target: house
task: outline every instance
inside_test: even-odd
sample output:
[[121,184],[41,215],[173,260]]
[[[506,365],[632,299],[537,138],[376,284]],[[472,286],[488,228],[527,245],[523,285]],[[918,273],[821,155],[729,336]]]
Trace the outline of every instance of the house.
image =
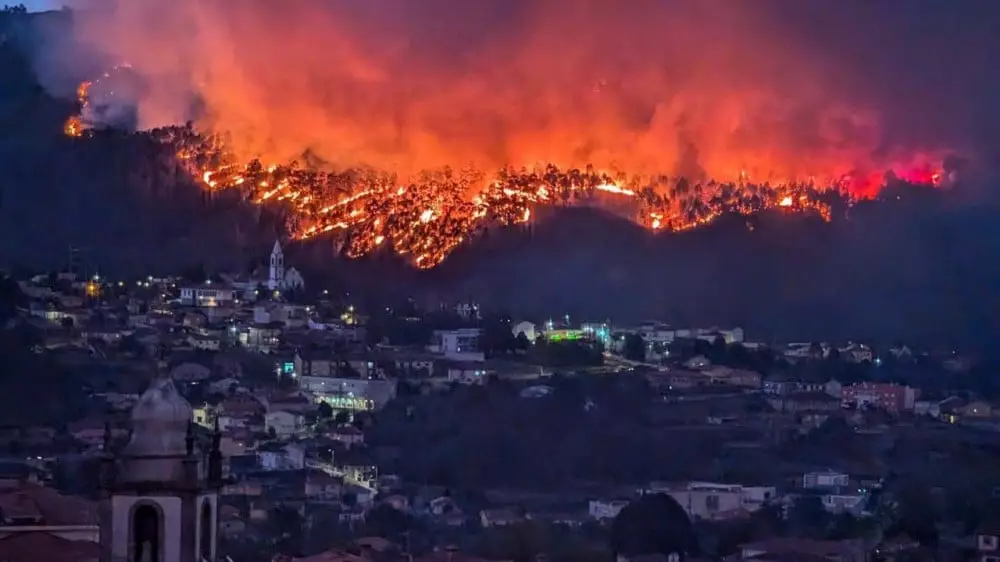
[[841,394],[841,401],[845,407],[852,407],[860,409],[867,408],[876,408],[892,413],[897,413],[913,410],[918,393],[917,389],[897,384],[870,382],[863,382],[843,387]]
[[651,491],[666,493],[676,500],[691,518],[718,520],[742,516],[761,507],[764,503],[774,498],[776,493],[773,488],[752,489],[736,484],[720,484],[704,482],[692,482],[685,485],[660,487],[653,485]]
[[782,396],[773,396],[768,399],[768,403],[776,410],[780,412],[796,413],[805,412],[833,412],[841,409],[841,401],[823,392],[794,392],[790,394]]
[[0,544],[4,540],[18,535],[39,533],[56,537],[70,541],[84,541],[97,543],[99,535],[99,527],[97,507],[93,502],[72,496],[64,495],[52,489],[34,484],[20,482],[13,485],[0,488]]
[[217,407],[217,412],[220,417],[239,418],[251,417],[257,415],[263,415],[266,410],[265,404],[248,394],[235,394],[227,398]]
[[264,421],[265,431],[281,439],[286,439],[298,434],[304,429],[304,417],[300,414],[290,412],[281,410],[267,412],[264,416]]
[[31,531],[12,535],[0,538],[0,560],[7,562],[31,562],[48,561],[71,562],[94,562],[98,560],[101,554],[101,547],[96,541],[69,539],[43,531]]
[[435,330],[432,335],[432,342],[428,347],[428,351],[441,354],[448,358],[459,360],[482,361],[486,358],[479,347],[481,332],[480,328],[465,328],[454,330]]
[[485,362],[467,361],[456,361],[452,360],[446,362],[447,381],[467,385],[481,385],[486,383],[488,372]]
[[317,406],[314,400],[304,392],[297,392],[289,393],[277,392],[272,394],[267,398],[263,400],[266,404],[268,410],[283,410],[289,412],[300,414],[307,414],[315,412]]
[[753,371],[742,369],[737,369],[720,366],[713,366],[704,370],[703,373],[707,378],[710,384],[731,386],[743,388],[756,389],[761,388],[762,378],[760,374]]
[[259,465],[261,469],[270,471],[283,470],[302,470],[305,466],[305,450],[302,446],[292,443],[283,445],[275,443],[270,443],[261,446],[256,451]]
[[334,477],[324,471],[316,469],[309,469],[306,474],[305,489],[305,493],[306,497],[314,499],[334,500],[340,498],[342,494],[343,484],[343,478]]
[[451,496],[439,496],[430,500],[427,505],[427,509],[430,514],[437,517],[452,515],[457,514],[461,514],[461,509]]
[[222,341],[219,336],[199,333],[190,333],[187,338],[187,342],[190,347],[196,350],[211,351],[219,351],[222,346]]
[[327,430],[323,433],[328,438],[342,443],[348,446],[361,445],[365,443],[364,433],[356,427],[351,425],[342,425]]
[[614,519],[623,508],[629,504],[628,500],[621,499],[619,500],[590,500],[588,507],[588,513],[591,518],[602,521]]
[[512,327],[512,332],[515,337],[519,336],[522,332],[530,342],[534,342],[537,339],[538,335],[535,324],[528,321],[520,321]]
[[397,373],[401,375],[412,377],[425,376],[429,376],[434,373],[435,361],[434,356],[424,353],[402,353],[390,355],[389,359],[394,365]]
[[225,284],[213,283],[210,279],[203,284],[185,286],[180,289],[180,303],[188,306],[207,307],[228,306],[236,302],[236,291],[231,287]]
[[480,522],[483,528],[505,526],[518,523],[525,519],[524,515],[517,510],[512,508],[500,508],[498,509],[485,509],[480,511]]
[[792,393],[798,390],[798,382],[780,375],[777,376],[771,376],[762,381],[762,389],[765,394],[773,396],[784,396]]
[[975,560],[978,562],[1000,562],[1000,526],[993,524],[988,524],[980,527],[976,532],[976,556]]
[[369,411],[379,409],[396,396],[397,386],[396,381],[383,379],[368,379],[329,377],[301,376],[300,381],[300,388],[316,395],[318,400],[325,402],[336,410]]
[[255,323],[247,326],[245,330],[239,332],[238,339],[241,345],[252,351],[260,353],[272,353],[276,351],[280,345],[283,332],[283,324],[278,322],[270,322],[268,323]]
[[[345,358],[331,350],[308,350],[297,352],[293,360],[293,370],[291,374],[294,378],[298,378],[300,387],[309,389],[326,379],[338,377],[349,374]],[[359,371],[356,375],[364,374]]]
[[708,380],[703,373],[689,370],[672,369],[666,373],[650,373],[646,377],[652,387],[661,390],[684,390],[706,385]]
[[874,360],[874,355],[873,351],[869,346],[852,342],[845,346],[838,349],[839,357],[847,362],[860,363],[865,361],[870,362]]
[[842,472],[830,470],[808,472],[802,475],[802,487],[806,489],[829,489],[848,486],[850,482],[850,478],[848,474]]
[[825,509],[829,512],[837,514],[840,513],[848,513],[855,516],[861,515],[867,505],[869,496],[862,488],[845,488],[828,492],[821,496],[821,501]]

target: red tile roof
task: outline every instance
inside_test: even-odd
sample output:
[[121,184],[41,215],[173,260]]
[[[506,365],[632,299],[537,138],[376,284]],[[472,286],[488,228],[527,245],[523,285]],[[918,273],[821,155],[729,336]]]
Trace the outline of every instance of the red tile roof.
[[45,532],[14,533],[0,540],[0,560],[7,562],[97,562],[100,555],[100,547],[98,543],[86,541],[75,541],[67,539]]
[[53,489],[25,482],[19,482],[11,486],[0,487],[0,513],[7,517],[40,517],[45,525],[98,525],[97,504],[82,498],[62,494]]

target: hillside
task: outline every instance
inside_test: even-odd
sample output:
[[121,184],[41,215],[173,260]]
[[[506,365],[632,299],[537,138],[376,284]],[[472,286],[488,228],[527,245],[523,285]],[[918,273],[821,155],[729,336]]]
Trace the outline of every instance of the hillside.
[[[355,261],[340,259],[328,239],[291,248],[291,259],[319,284],[372,295],[473,297],[488,305],[539,315],[568,313],[578,317],[632,320],[661,317],[682,324],[742,324],[757,333],[795,339],[822,337],[920,338],[935,341],[988,342],[1000,335],[998,287],[1000,275],[997,197],[978,193],[935,193],[910,189],[884,201],[862,204],[827,225],[813,218],[770,215],[751,218],[730,217],[704,229],[688,233],[653,235],[620,218],[590,209],[552,209],[528,229],[493,229],[460,249],[438,269],[418,273],[385,254]],[[201,262],[212,268],[244,267],[252,258],[262,258],[280,229],[281,220],[275,211],[251,207],[226,195],[209,199],[176,164],[172,154],[142,135],[103,131],[88,139],[70,139],[60,132],[73,104],[46,95],[25,55],[33,47],[30,21],[7,22],[0,48],[0,200],[0,264],[39,268],[65,265],[70,247],[82,248],[90,267],[119,276],[173,270]]]

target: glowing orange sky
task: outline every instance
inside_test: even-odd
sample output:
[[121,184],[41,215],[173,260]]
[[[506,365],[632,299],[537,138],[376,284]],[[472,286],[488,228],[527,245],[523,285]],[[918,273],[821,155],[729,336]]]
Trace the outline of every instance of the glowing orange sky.
[[339,166],[366,164],[405,172],[445,165],[491,167],[552,162],[561,166],[593,164],[599,168],[732,179],[745,172],[754,179],[834,178],[856,169],[874,173],[921,159],[922,153],[885,147],[883,117],[866,94],[865,84],[850,83],[833,59],[784,33],[779,21],[759,3],[736,0],[543,0],[537,1],[359,0],[120,0],[114,8],[84,12],[77,17],[77,38],[130,65],[150,86],[138,104],[140,125],[146,127],[184,122],[195,96],[206,110],[198,124],[205,129],[230,132],[239,153],[277,161],[298,157],[306,150]]

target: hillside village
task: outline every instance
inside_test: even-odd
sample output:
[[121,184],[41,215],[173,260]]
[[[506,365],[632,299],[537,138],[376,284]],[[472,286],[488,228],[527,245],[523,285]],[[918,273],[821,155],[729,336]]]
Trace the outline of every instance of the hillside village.
[[97,461],[104,451],[131,436],[129,412],[160,370],[187,400],[199,441],[218,433],[225,474],[219,514],[221,547],[235,560],[285,559],[299,562],[398,557],[504,560],[543,556],[569,560],[607,557],[613,524],[624,508],[650,496],[669,495],[684,511],[705,560],[989,560],[1000,534],[992,524],[1000,488],[994,472],[999,436],[991,384],[982,375],[984,360],[954,351],[855,342],[765,343],[736,328],[676,328],[657,322],[621,327],[610,321],[576,322],[565,316],[532,321],[482,309],[474,303],[388,303],[375,309],[311,287],[285,261],[276,242],[266,270],[242,275],[204,274],[120,280],[58,272],[6,279],[4,345],[13,351],[0,445],[6,452],[0,471],[0,559],[21,560],[3,544],[29,524],[66,538],[61,526],[75,526],[74,540],[96,542]]

